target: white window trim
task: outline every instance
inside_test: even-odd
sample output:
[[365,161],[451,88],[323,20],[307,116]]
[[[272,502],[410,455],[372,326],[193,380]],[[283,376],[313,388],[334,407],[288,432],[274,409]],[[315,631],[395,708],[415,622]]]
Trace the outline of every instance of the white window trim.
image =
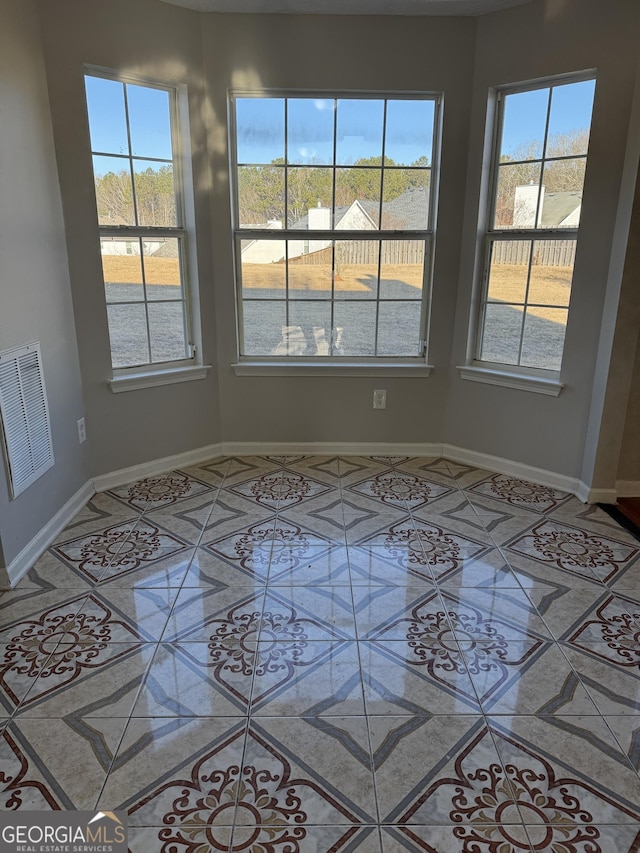
[[121,74],[113,69],[85,64],[84,74],[168,91],[170,95],[174,183],[179,223],[175,227],[157,228],[142,226],[125,226],[113,228],[96,224],[99,242],[102,235],[123,236],[131,235],[133,240],[151,234],[164,234],[169,237],[177,237],[181,244],[181,272],[184,290],[184,311],[187,341],[192,353],[191,357],[168,362],[144,364],[130,367],[112,368],[112,374],[107,383],[114,393],[205,378],[212,365],[204,365],[202,359],[202,342],[199,307],[198,271],[195,232],[195,193],[191,164],[188,92],[185,84],[167,83],[138,74]]
[[[428,343],[433,281],[442,135],[442,93],[426,91],[414,92],[366,91],[342,90],[318,91],[281,89],[255,90],[234,89],[229,91],[229,138],[233,243],[237,321],[236,325],[237,359],[231,366],[237,376],[290,376],[305,375],[336,376],[394,376],[429,377],[434,367],[428,363]],[[236,133],[234,99],[242,97],[274,97],[293,98],[302,96],[333,99],[342,97],[382,99],[391,100],[395,97],[433,99],[435,104],[434,129],[429,206],[430,214],[429,227],[419,233],[425,244],[425,268],[421,306],[421,333],[424,337],[421,355],[397,357],[390,361],[389,356],[373,356],[357,359],[335,357],[306,359],[289,356],[257,356],[241,354],[242,318],[242,299],[239,257],[241,241],[254,238],[281,240],[300,238],[300,231],[294,229],[262,230],[258,233],[254,230],[240,227],[238,206]],[[358,239],[383,240],[393,239],[399,232],[378,230],[358,233]],[[352,232],[341,232],[331,228],[330,232],[312,232],[315,238],[322,239],[328,235],[335,239],[355,239]],[[412,231],[401,231],[409,236]],[[338,168],[333,162],[329,168]]]
[[[487,106],[483,152],[483,170],[480,194],[480,208],[474,277],[474,289],[475,297],[472,301],[466,363],[456,367],[461,379],[558,397],[567,384],[561,381],[561,371],[531,368],[520,365],[505,364],[483,361],[478,358],[483,333],[482,322],[485,292],[488,285],[488,263],[492,239],[508,239],[510,234],[523,235],[528,229],[494,229],[490,227],[494,213],[498,167],[498,153],[501,113],[498,107],[498,99],[507,94],[520,91],[529,91],[550,86],[596,79],[596,68],[591,68],[580,72],[558,75],[518,84],[510,84],[490,89]],[[558,234],[554,229],[530,229],[531,239],[543,239],[550,234]],[[579,229],[562,229],[563,239],[577,239]]]

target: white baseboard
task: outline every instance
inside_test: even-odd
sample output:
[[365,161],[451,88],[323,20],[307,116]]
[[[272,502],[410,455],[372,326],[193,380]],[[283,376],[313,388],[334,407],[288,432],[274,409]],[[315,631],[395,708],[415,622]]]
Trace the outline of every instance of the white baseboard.
[[442,455],[442,443],[374,443],[340,442],[223,442],[222,447],[222,453],[227,456],[238,455],[286,455],[303,454],[326,455],[365,455],[369,456],[386,455],[415,456],[434,456],[438,457]]
[[96,492],[101,492],[145,478],[165,473],[174,469],[187,467],[219,456],[223,453],[221,444],[214,444],[208,446],[143,463],[94,477],[93,482]]
[[617,489],[596,488],[592,488],[582,481],[579,481],[576,493],[577,497],[585,503],[596,503],[615,504],[618,496]]
[[78,490],[22,550],[11,562],[6,569],[11,587],[15,586],[25,573],[29,570],[65,527],[95,494],[93,481],[88,481]]
[[616,490],[618,497],[640,497],[640,481],[617,480],[616,485]]
[[451,460],[508,475],[573,494],[584,500],[578,493],[580,483],[577,479],[544,469],[500,457],[461,448],[447,444],[443,446],[443,456]]

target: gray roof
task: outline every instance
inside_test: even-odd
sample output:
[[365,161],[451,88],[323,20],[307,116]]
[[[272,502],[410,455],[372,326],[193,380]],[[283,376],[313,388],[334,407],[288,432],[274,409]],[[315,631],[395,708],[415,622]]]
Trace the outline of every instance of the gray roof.
[[[382,228],[394,230],[425,230],[428,225],[429,197],[429,188],[418,187],[407,190],[402,194],[389,202],[382,202]],[[359,199],[358,202],[365,212],[376,222],[379,214],[379,203],[366,199]],[[352,205],[335,207],[335,220],[338,225]],[[308,230],[308,213],[295,222],[292,228],[304,230]]]
[[552,228],[557,227],[582,203],[582,193],[577,191],[568,191],[566,192],[553,192],[545,193],[542,207],[541,226],[544,228]]

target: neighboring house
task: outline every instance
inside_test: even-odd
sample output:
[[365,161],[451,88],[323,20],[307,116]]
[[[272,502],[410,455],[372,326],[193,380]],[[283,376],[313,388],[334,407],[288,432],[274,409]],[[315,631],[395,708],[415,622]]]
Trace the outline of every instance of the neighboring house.
[[[428,227],[429,188],[412,188],[391,201],[382,203],[382,228],[390,230],[424,230]],[[377,230],[380,207],[377,202],[369,200],[355,200],[350,206],[335,207],[335,230],[341,231],[360,230]],[[285,260],[286,245],[284,240],[250,240],[243,243],[242,252],[242,263],[276,263]],[[331,208],[319,207],[309,209],[308,214],[295,222],[293,229],[302,231],[331,229]],[[333,241],[329,239],[317,240],[289,240],[288,249],[290,259],[313,253],[330,247]],[[270,229],[283,229],[281,220],[272,220],[267,224]]]
[[[548,228],[577,228],[579,223],[582,199],[582,193],[577,191],[553,192],[547,193],[542,185],[541,192],[542,203],[538,215],[537,227]],[[514,227],[527,228],[534,227],[536,208],[538,201],[538,185],[525,185],[516,187],[515,193],[513,223]]]

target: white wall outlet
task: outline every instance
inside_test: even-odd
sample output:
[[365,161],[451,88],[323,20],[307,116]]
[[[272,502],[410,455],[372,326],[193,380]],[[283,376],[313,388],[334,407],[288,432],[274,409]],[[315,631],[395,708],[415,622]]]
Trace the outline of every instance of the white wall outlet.
[[83,417],[77,421],[78,438],[80,445],[86,441],[86,435],[85,418]]
[[386,409],[386,390],[377,389],[373,391],[373,409]]

